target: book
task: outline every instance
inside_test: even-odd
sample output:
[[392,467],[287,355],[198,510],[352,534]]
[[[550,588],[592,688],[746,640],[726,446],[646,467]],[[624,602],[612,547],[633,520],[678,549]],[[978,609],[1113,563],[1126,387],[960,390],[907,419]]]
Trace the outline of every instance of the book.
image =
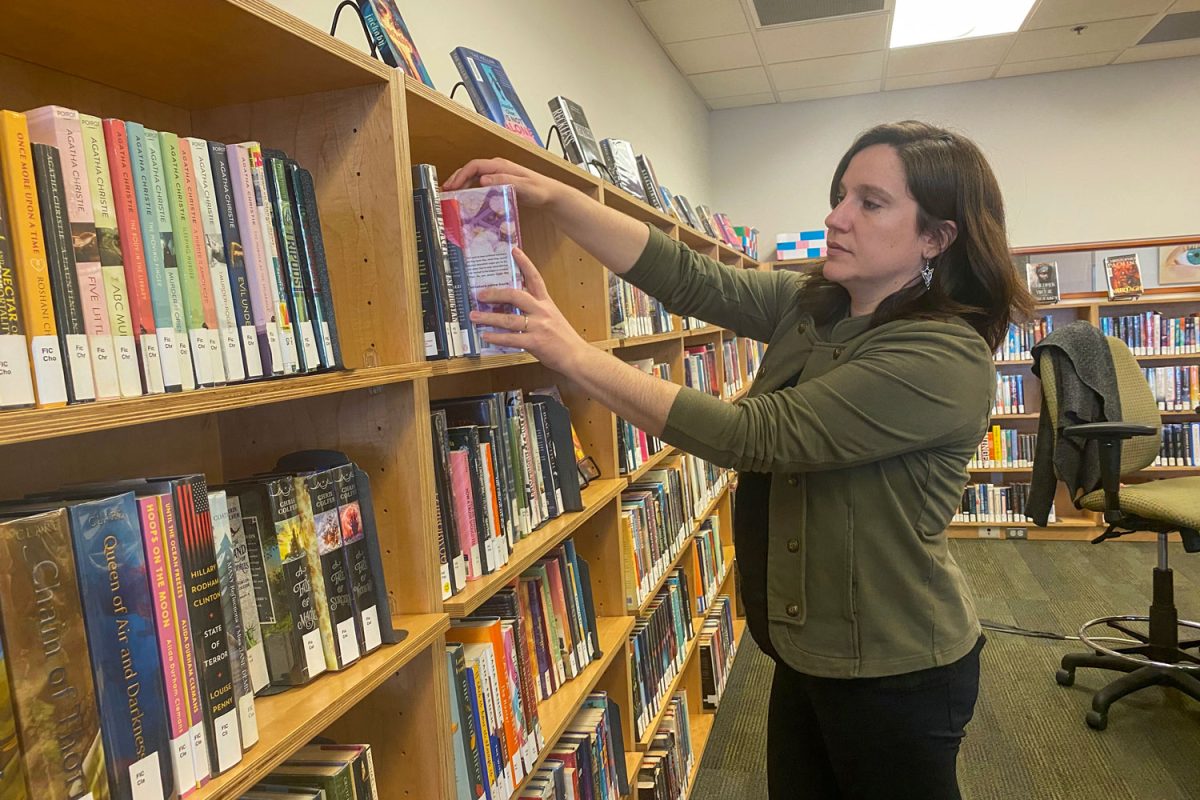
[[242,601],[235,568],[234,545],[230,523],[230,510],[226,493],[221,490],[207,492],[212,522],[213,541],[221,593],[221,607],[227,645],[234,701],[237,708],[242,749],[247,750],[259,740],[254,695],[244,643],[245,635],[241,613]]
[[472,716],[468,697],[467,674],[463,645],[449,642],[445,647],[450,694],[452,734],[455,738],[455,769],[457,800],[482,800],[484,793],[483,779],[480,771],[479,734]]
[[287,763],[298,764],[327,764],[348,766],[352,777],[355,800],[380,800],[374,768],[372,750],[370,744],[339,744],[313,743],[300,748],[289,758]]
[[606,163],[583,109],[579,104],[563,96],[557,96],[549,101],[549,107],[567,159],[586,170],[597,177],[604,178]]
[[433,448],[436,507],[436,520],[439,554],[439,566],[443,599],[447,599],[465,586],[467,572],[463,551],[463,537],[465,532],[459,530],[458,506],[454,499],[449,453],[450,447],[447,431],[446,413],[442,408],[431,411],[431,432]]
[[[436,170],[429,164],[417,164],[412,167],[412,175],[416,215],[419,268],[428,275],[430,296],[435,304],[435,318],[444,328],[445,354],[448,358],[464,355],[464,343],[453,277],[447,263],[448,257],[442,208]],[[437,339],[440,348],[442,339]]]
[[21,746],[17,736],[17,730],[8,675],[8,668],[2,642],[0,642],[0,796],[9,800],[28,800],[26,781],[21,754]]
[[394,0],[367,0],[359,4],[363,19],[380,55],[389,66],[402,69],[408,75],[419,80],[430,88],[435,88],[405,23]]
[[243,633],[242,648],[245,654],[253,695],[262,692],[269,684],[269,675],[263,643],[254,584],[254,573],[250,564],[250,544],[247,539],[240,500],[237,496],[226,493],[226,502],[228,513],[229,532],[232,548],[234,579],[236,583]]
[[289,761],[275,768],[266,778],[267,782],[319,788],[324,789],[326,800],[355,800],[354,777],[348,764],[301,763]]
[[462,356],[479,356],[482,346],[477,327],[470,318],[469,286],[463,237],[461,204],[454,198],[442,198],[440,202],[445,238],[447,266],[452,282],[452,299],[458,315],[462,337]]
[[638,154],[635,159],[644,192],[644,197],[649,204],[659,211],[666,211],[656,172],[649,157],[643,154]]
[[459,73],[477,112],[510,131],[527,139],[541,148],[543,144],[516,92],[515,88],[501,63],[496,59],[465,47],[457,47],[451,53],[451,57]]
[[627,141],[611,138],[607,138],[600,141],[600,148],[609,171],[615,184],[627,193],[642,201],[646,199],[636,158],[632,145]]
[[[327,668],[341,669],[357,660],[362,655],[352,601],[351,577],[345,560],[339,513],[337,477],[334,470],[326,469],[296,476],[297,490],[303,493],[300,498],[301,511],[306,523],[302,528],[304,535],[304,545],[311,562],[315,554],[318,571],[311,571],[311,579],[315,585],[317,580],[322,580],[322,591],[313,593],[326,601],[334,658],[331,666],[327,655]],[[310,514],[312,521],[311,536],[306,522]]]
[[[469,303],[471,311],[521,313],[508,304],[487,304],[478,299],[479,292],[486,288],[524,288],[524,281],[512,251],[521,246],[520,230],[515,189],[510,185],[496,185],[448,192],[442,196],[459,202],[462,247],[467,274]],[[505,347],[481,342],[480,353],[485,355],[521,352],[518,348]],[[494,329],[487,326],[476,326],[480,334]]]
[[295,164],[288,164],[293,186],[294,213],[301,256],[314,289],[315,311],[314,318],[329,361],[328,368],[341,368],[343,363],[335,311],[313,178],[309,171]]
[[1059,303],[1060,295],[1057,266],[1057,262],[1028,262],[1026,266],[1027,285],[1037,303],[1046,304]]
[[73,251],[78,295],[89,347],[96,399],[116,398],[121,395],[104,279],[101,266],[90,191],[86,185],[86,169],[83,162],[83,142],[78,112],[57,106],[44,106],[26,113],[31,141],[57,148],[61,167],[59,175],[65,198],[69,229],[68,242]]
[[103,125],[98,117],[80,113],[79,120],[82,137],[83,166],[86,172],[83,188],[90,192],[98,254],[114,345],[115,363],[121,397],[136,397],[144,394],[140,354],[131,315],[131,301],[120,240],[113,185],[111,178]]
[[34,401],[38,407],[63,407],[68,399],[65,375],[65,357],[60,347],[58,328],[49,279],[49,268],[41,224],[41,213],[34,173],[32,150],[25,116],[14,112],[0,109],[0,177],[4,182],[6,207],[13,254],[20,311],[25,325],[27,354],[34,381]]
[[325,349],[324,340],[319,334],[314,323],[315,301],[312,283],[302,263],[294,216],[294,206],[288,170],[288,159],[281,151],[263,150],[263,166],[265,181],[275,227],[276,242],[286,299],[296,335],[301,372],[314,372],[329,366],[329,357],[322,354]]
[[1131,253],[1105,257],[1104,264],[1109,301],[1118,300],[1133,299],[1143,294],[1143,286],[1137,253]]

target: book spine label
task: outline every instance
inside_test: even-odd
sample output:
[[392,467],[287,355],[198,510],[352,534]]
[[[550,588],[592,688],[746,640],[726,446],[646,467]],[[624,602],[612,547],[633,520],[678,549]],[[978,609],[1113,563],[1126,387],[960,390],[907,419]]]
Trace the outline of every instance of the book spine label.
[[159,394],[165,391],[153,306],[138,210],[138,202],[132,173],[130,149],[125,124],[118,119],[107,119],[102,122],[107,157],[112,185],[115,225],[110,234],[119,245],[129,299],[130,322],[138,351],[143,390],[147,394]]
[[276,222],[270,203],[261,148],[257,142],[245,143],[245,151],[249,158],[249,167],[259,221],[259,234],[261,238],[267,271],[270,277],[273,306],[279,327],[285,374],[293,374],[300,371],[299,354],[296,332],[287,300],[288,296],[287,280],[275,237]]
[[0,175],[5,183],[20,307],[26,330],[29,362],[32,366],[35,389],[35,402],[40,407],[58,407],[66,404],[67,398],[63,355],[60,348],[46,252],[44,243],[29,132],[25,116],[0,109]]
[[233,179],[228,158],[229,153],[225,145],[217,142],[208,142],[210,166],[213,176],[215,198],[224,256],[223,260],[228,269],[228,281],[232,296],[235,323],[242,346],[246,376],[251,379],[263,377],[263,366],[256,330],[242,235],[239,227],[234,195]]
[[308,279],[313,288],[315,314],[314,319],[323,346],[322,360],[328,368],[339,368],[342,364],[332,293],[316,201],[315,187],[311,173],[295,165],[288,165],[292,180],[294,215],[301,256],[308,274]]
[[281,158],[264,158],[264,175],[275,226],[275,237],[283,282],[282,291],[294,324],[301,370],[309,373],[322,367],[317,336],[312,317],[312,285],[306,286],[296,236],[286,163]]
[[263,646],[255,594],[254,575],[250,565],[249,551],[240,499],[235,495],[227,494],[226,500],[232,547],[234,579],[236,583],[243,631],[242,647],[245,653],[252,693],[257,694],[269,685],[269,675]]
[[181,383],[183,390],[194,390],[197,385],[192,342],[184,306],[183,292],[180,271],[180,260],[175,241],[173,217],[167,188],[164,159],[159,132],[145,128],[144,138],[147,151],[148,177],[153,203],[153,212],[159,237],[158,245],[159,261],[163,264],[164,282],[173,331]]
[[225,629],[235,704],[237,709],[242,750],[249,749],[259,739],[253,689],[251,684],[244,645],[244,632],[241,615],[241,600],[235,572],[232,534],[230,528],[228,503],[225,491],[209,491],[208,500],[212,522],[213,540],[221,596],[220,603]]
[[339,513],[337,476],[334,470],[325,470],[307,475],[303,480],[308,494],[313,520],[316,544],[339,664],[345,666],[358,659],[361,653],[358,631],[353,608],[351,576],[346,564]]
[[228,145],[226,150],[241,241],[248,279],[248,284],[261,358],[266,375],[284,375],[282,342],[274,298],[273,282],[260,229],[261,222],[255,198],[255,190],[249,154],[243,145]]
[[279,578],[272,577],[272,594],[276,598],[274,624],[280,628],[286,627],[285,633],[297,640],[297,666],[304,682],[324,672],[326,668],[323,639],[318,620],[317,601],[310,575],[307,554],[301,543],[300,495],[293,478],[279,478],[267,483],[275,526],[274,532],[281,571]]
[[[145,263],[146,279],[154,322],[154,337],[158,344],[164,392],[177,392],[182,390],[180,363],[166,278],[162,245],[157,223],[155,194],[151,178],[150,153],[145,128],[136,122],[127,122],[124,126],[128,146],[130,170],[137,207],[137,222],[140,227],[142,253]],[[133,227],[122,227],[127,234],[132,233]]]
[[84,168],[86,172],[86,184],[91,196],[98,254],[103,277],[115,352],[115,360],[119,389],[122,397],[134,397],[143,395],[137,343],[135,339],[130,300],[126,280],[113,191],[102,123],[98,117],[80,114]]

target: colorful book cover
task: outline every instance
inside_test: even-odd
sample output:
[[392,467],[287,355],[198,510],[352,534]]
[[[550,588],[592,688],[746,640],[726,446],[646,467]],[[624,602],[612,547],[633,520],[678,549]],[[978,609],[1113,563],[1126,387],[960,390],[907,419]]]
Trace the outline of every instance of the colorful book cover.
[[531,141],[541,149],[543,144],[501,63],[496,59],[465,47],[458,47],[452,51],[451,56],[459,72],[477,111],[503,127]]
[[[152,181],[151,161],[147,133],[143,125],[127,121],[124,125],[129,155],[129,163],[137,209],[138,229],[122,224],[122,229],[127,238],[140,228],[141,246],[154,321],[154,332],[158,345],[164,390],[169,393],[182,391],[181,365],[182,360],[175,337],[175,316],[172,310],[172,293],[168,284],[164,255],[163,240],[159,232],[156,205],[157,198]],[[186,362],[190,371],[190,354]]]
[[116,357],[117,376],[122,397],[135,397],[143,394],[139,349],[131,316],[131,298],[129,294],[116,212],[116,200],[112,183],[102,122],[98,117],[80,114],[79,119],[82,136],[84,166],[86,170],[86,188],[90,191],[96,234],[97,245]]
[[323,572],[317,538],[310,493],[303,476],[293,476],[297,510],[295,529],[298,544],[305,556],[313,599],[313,607],[321,640],[326,669],[337,670],[347,665],[342,661],[330,606],[327,586]]
[[251,681],[252,693],[257,694],[269,685],[269,674],[263,645],[252,571],[249,558],[249,549],[240,500],[237,496],[226,493],[226,500],[232,547],[233,563],[243,630],[242,647],[246,656],[248,673]]
[[[3,617],[2,637],[17,728],[30,796],[39,800],[107,799],[110,795],[91,665],[87,656],[87,641],[71,543],[70,523],[65,508],[0,522],[0,613]],[[45,584],[48,574],[55,577],[54,591],[49,591]]]
[[352,597],[351,574],[346,564],[339,511],[337,473],[332,469],[309,473],[297,478],[307,491],[312,518],[316,545],[335,642],[338,664],[343,667],[357,660],[361,653]]
[[0,395],[0,408],[30,407],[36,403],[24,324],[19,300],[20,296],[12,247],[9,235],[8,212],[5,203],[5,186],[0,181],[0,299]]
[[147,394],[160,394],[166,391],[163,374],[147,263],[144,249],[127,132],[124,122],[116,119],[104,119],[102,125],[113,196],[114,226],[105,230],[110,242],[102,242],[102,253],[115,242],[119,250],[129,296],[130,324],[136,341],[143,390]]
[[251,684],[244,645],[244,631],[241,616],[241,601],[234,563],[234,547],[229,520],[230,514],[226,493],[221,490],[207,492],[211,516],[214,548],[221,594],[221,608],[225,630],[234,700],[238,715],[242,749],[247,750],[259,740],[253,688]]
[[138,505],[131,491],[112,497],[70,504],[68,509],[91,661],[94,674],[110,788],[116,797],[144,797],[162,800],[175,796],[171,758],[171,748],[154,610],[143,542]]
[[263,152],[264,177],[275,226],[275,236],[286,300],[295,330],[301,372],[315,372],[324,366],[321,354],[324,342],[319,342],[313,319],[313,286],[307,281],[298,243],[286,158],[278,151]]
[[[202,220],[197,179],[191,149],[184,139],[177,139],[178,157],[183,183],[186,219],[190,234],[192,250],[196,265],[205,332],[209,346],[210,366],[214,382],[219,385],[228,381],[223,361],[220,323],[217,314],[217,303],[216,288],[213,284]],[[207,153],[203,159],[207,164]]]
[[1143,293],[1143,286],[1137,253],[1131,253],[1105,257],[1104,262],[1109,300],[1135,299]]
[[97,400],[121,396],[104,279],[101,264],[90,191],[86,184],[86,168],[84,164],[82,135],[78,112],[57,106],[44,106],[26,113],[31,141],[58,148],[62,169],[61,176],[66,198],[79,295],[91,355],[93,376]]
[[285,373],[294,374],[302,370],[299,360],[299,347],[294,318],[289,307],[288,277],[282,263],[275,232],[277,223],[270,201],[261,146],[256,142],[245,142],[243,146],[248,159],[259,223],[259,231],[262,241],[268,273],[273,279],[273,295],[281,339]]
[[[486,288],[524,288],[523,278],[513,256],[513,249],[521,247],[521,241],[515,189],[510,185],[496,185],[444,193],[444,197],[458,202],[460,212],[463,252],[469,288],[468,295],[471,310],[507,313],[518,313],[512,306],[487,304],[479,301],[477,293]],[[519,352],[519,349],[499,346],[481,342],[480,352],[484,355]],[[484,326],[476,326],[481,333],[494,329]]]
[[[455,791],[457,800],[476,800],[483,795],[472,793],[472,777],[468,767],[468,752],[469,742],[474,738],[467,723],[462,714],[460,682],[457,670],[457,657],[461,659],[461,645],[447,645],[444,657],[450,694],[450,725],[454,756]],[[478,789],[482,789],[481,784],[474,784]]]
[[382,643],[379,624],[378,591],[372,572],[354,467],[350,463],[333,468],[335,486],[337,494],[338,520],[343,546],[343,552],[350,579],[353,607],[356,618],[362,652],[367,653],[377,649]]
[[40,407],[60,407],[67,403],[64,356],[60,348],[54,305],[49,280],[49,269],[41,225],[41,214],[34,174],[31,146],[25,115],[0,109],[0,176],[4,183],[15,269],[19,303],[25,327],[28,359],[32,366],[36,404]]
[[7,800],[28,800],[25,773],[21,757],[20,743],[17,737],[17,731],[8,674],[8,668],[2,646],[0,642],[0,798]]
[[428,87],[435,88],[405,23],[394,0],[368,0],[359,4],[364,20],[382,58],[389,66],[402,69],[405,73],[420,80]]
[[448,272],[452,279],[453,299],[457,311],[460,329],[462,333],[463,355],[470,356],[479,356],[482,347],[477,328],[469,317],[470,305],[468,297],[469,290],[463,238],[461,205],[456,198],[441,198],[440,203],[444,229]]

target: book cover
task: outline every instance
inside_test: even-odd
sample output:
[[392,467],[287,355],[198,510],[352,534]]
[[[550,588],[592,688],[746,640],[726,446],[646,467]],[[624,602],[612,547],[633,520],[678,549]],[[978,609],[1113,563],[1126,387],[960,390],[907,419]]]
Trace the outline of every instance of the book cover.
[[1026,266],[1027,285],[1037,303],[1046,304],[1059,303],[1060,295],[1057,266],[1057,262],[1028,262]]
[[[127,122],[123,125],[128,151],[128,161],[136,206],[136,218],[119,218],[124,242],[140,234],[140,245],[150,299],[154,325],[154,337],[158,345],[158,357],[164,391],[169,393],[182,391],[181,360],[176,342],[171,292],[168,287],[161,237],[158,228],[155,193],[152,184],[151,164],[146,132],[143,126],[134,122]],[[137,263],[136,257],[127,259],[127,263]],[[122,125],[119,120],[109,120],[118,126]],[[119,204],[117,211],[127,213]],[[136,219],[136,228],[131,222]]]
[[1105,257],[1104,263],[1109,300],[1120,300],[1136,298],[1143,293],[1143,286],[1137,253],[1131,253]]
[[711,210],[705,205],[699,205],[696,208],[698,218],[705,233],[711,238],[717,239],[720,238],[713,223]]
[[314,538],[311,544],[306,541],[305,548],[315,546],[333,636],[337,668],[344,668],[358,659],[361,653],[352,599],[351,576],[346,564],[339,512],[337,477],[334,470],[328,469],[297,476],[296,481],[307,493],[309,509],[312,517]]
[[293,212],[294,207],[287,170],[287,159],[280,151],[263,151],[263,167],[266,187],[275,225],[275,239],[289,312],[295,331],[300,372],[315,372],[326,366],[320,353],[323,348],[314,325],[314,299],[313,288],[302,265]]
[[82,135],[78,112],[57,106],[44,106],[26,113],[31,141],[58,148],[61,167],[60,178],[65,194],[67,215],[69,220],[69,241],[73,250],[78,294],[90,351],[96,399],[116,398],[121,394],[104,278],[101,265],[91,195],[86,183]]
[[52,511],[0,522],[0,614],[3,618],[2,638],[16,722],[30,797],[42,800],[73,800],[90,796],[96,800],[110,796],[91,665],[87,656],[87,641],[71,543],[70,525],[65,508]]
[[635,159],[644,192],[644,197],[649,204],[659,211],[666,211],[660,191],[657,175],[649,156],[640,153]]
[[479,356],[482,346],[477,328],[470,318],[470,302],[468,296],[469,289],[463,237],[461,205],[456,198],[442,198],[440,202],[444,227],[448,271],[452,279],[453,293],[453,300],[458,316],[463,339],[463,356]]
[[302,747],[289,759],[289,763],[326,764],[348,765],[352,775],[356,800],[380,800],[373,762],[372,750],[370,744],[320,744],[314,743]]
[[269,676],[258,614],[258,608],[255,594],[254,577],[249,558],[249,548],[240,501],[237,496],[226,493],[226,500],[232,548],[234,576],[237,586],[243,632],[242,648],[246,654],[247,667],[253,694],[263,691],[269,684]]
[[501,63],[496,59],[465,47],[457,47],[450,54],[477,111],[508,130],[530,140],[540,148],[543,144]]
[[114,243],[118,248],[128,290],[130,323],[137,350],[143,392],[147,394],[160,394],[166,391],[163,374],[147,264],[144,250],[127,133],[124,122],[116,119],[106,119],[101,122],[112,190],[114,224],[103,229],[102,253]]
[[[523,278],[513,256],[513,249],[521,246],[520,230],[515,189],[510,185],[498,185],[448,192],[443,195],[459,202],[462,236],[462,245],[469,287],[468,296],[471,311],[520,313],[511,306],[482,303],[478,298],[479,292],[486,288],[524,288]],[[480,353],[485,355],[520,352],[519,349],[482,343]],[[477,330],[482,333],[493,329],[487,326],[477,326]]]
[[292,531],[296,540],[296,545],[304,556],[313,603],[312,609],[320,639],[321,653],[327,670],[337,670],[345,666],[341,662],[331,615],[325,580],[322,570],[316,539],[311,500],[303,478],[292,475],[278,481],[290,480],[293,484],[293,494],[296,508]]
[[606,163],[583,109],[579,104],[563,96],[557,96],[549,101],[549,106],[555,126],[562,141],[564,151],[568,160],[586,170],[597,177],[604,178]]
[[36,177],[46,258],[49,268],[49,277],[55,317],[58,323],[58,341],[67,366],[64,375],[68,399],[73,403],[88,402],[96,398],[91,345],[86,332],[85,311],[79,292],[66,207],[66,198],[61,176],[61,164],[56,147],[35,142],[32,147],[34,173]]
[[683,222],[683,220],[673,201],[674,196],[666,186],[660,184],[659,189],[659,194],[662,199],[662,208],[673,217]]
[[272,278],[274,305],[280,334],[285,374],[295,374],[301,371],[298,336],[289,304],[288,276],[282,262],[275,233],[278,222],[273,211],[266,182],[266,172],[260,143],[251,141],[243,143],[244,152],[249,160],[249,170],[259,222],[258,229],[261,237],[267,274]]
[[222,250],[221,256],[213,258],[224,263],[228,270],[228,280],[233,301],[234,321],[241,341],[243,361],[248,379],[257,379],[264,376],[263,364],[257,334],[244,246],[234,196],[233,176],[230,167],[227,147],[224,143],[209,141],[208,146],[210,168],[213,176],[214,192]]
[[228,653],[234,702],[238,715],[242,749],[247,750],[259,740],[253,687],[251,683],[244,644],[245,636],[241,615],[241,598],[235,568],[229,506],[226,493],[222,490],[207,492],[212,522],[213,540],[221,597],[221,607]]
[[0,643],[0,796],[6,800],[28,800],[25,772],[22,760],[20,743],[17,737],[17,730],[8,675],[9,670],[1,641]]
[[445,659],[450,697],[450,714],[451,732],[454,755],[454,765],[456,800],[478,800],[483,797],[482,782],[473,775],[469,763],[476,758],[473,748],[475,737],[473,726],[463,711],[465,696],[462,685],[462,679],[465,675],[465,660],[462,656],[462,645],[447,644],[445,652]]
[[480,531],[478,525],[478,516],[470,474],[469,456],[466,448],[460,447],[448,451],[448,459],[451,494],[450,505],[446,512],[453,515],[461,538],[466,565],[467,578],[471,580],[477,579],[486,573],[480,554]]
[[34,381],[34,402],[40,407],[58,407],[67,404],[64,355],[60,349],[58,329],[49,278],[49,268],[41,224],[41,212],[34,175],[33,159],[25,115],[0,109],[0,177],[4,181],[6,209],[9,222],[20,311],[25,325],[27,354]]
[[118,381],[121,397],[137,397],[143,394],[142,371],[131,311],[131,298],[128,288],[116,213],[116,200],[112,183],[102,122],[98,117],[80,114],[79,119],[82,136],[83,162],[86,172],[86,189],[90,191],[99,257],[114,345]]
[[379,587],[374,577],[359,496],[359,488],[354,465],[343,464],[332,468],[337,495],[338,517],[346,565],[350,578],[354,614],[356,618],[362,652],[367,653],[377,649],[382,643],[380,621]]
[[419,80],[430,88],[435,88],[405,23],[394,0],[368,0],[359,5],[363,18],[381,56],[389,66],[402,69],[408,75]]
[[633,147],[628,141],[611,138],[601,140],[600,145],[604,160],[617,186],[641,201],[646,199]]
[[313,286],[316,312],[314,319],[329,362],[327,366],[334,369],[341,368],[343,363],[334,302],[326,257],[313,177],[309,171],[293,163],[288,165],[293,187],[294,213],[301,257]]

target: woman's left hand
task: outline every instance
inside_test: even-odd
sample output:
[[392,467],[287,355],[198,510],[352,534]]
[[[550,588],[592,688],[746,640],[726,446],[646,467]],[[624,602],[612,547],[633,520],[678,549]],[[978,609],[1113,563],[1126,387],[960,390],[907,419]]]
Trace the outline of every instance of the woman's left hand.
[[472,311],[471,320],[477,325],[488,326],[508,332],[494,331],[482,332],[484,342],[500,346],[525,349],[552,370],[567,374],[571,364],[590,347],[565,318],[550,296],[540,273],[522,250],[514,248],[513,254],[524,278],[525,290],[510,288],[481,290],[478,300],[491,304],[509,304],[523,313],[518,314]]

